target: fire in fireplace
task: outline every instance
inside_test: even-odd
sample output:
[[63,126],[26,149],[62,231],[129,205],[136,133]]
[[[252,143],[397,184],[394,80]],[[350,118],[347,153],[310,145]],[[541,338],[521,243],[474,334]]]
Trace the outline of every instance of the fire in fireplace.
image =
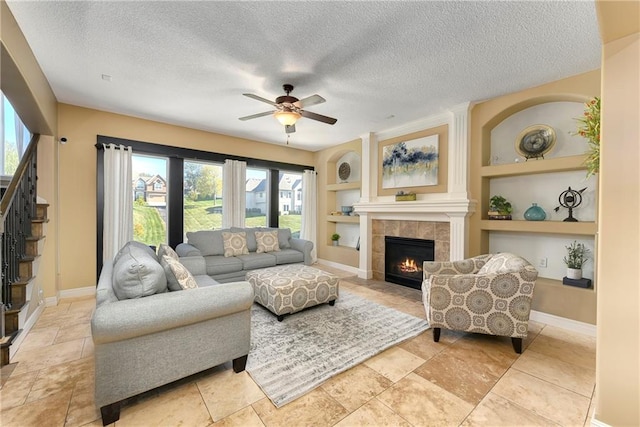
[[385,236],[385,281],[411,287],[417,289],[421,289],[422,275],[422,266],[424,261],[433,261],[435,242],[431,240]]

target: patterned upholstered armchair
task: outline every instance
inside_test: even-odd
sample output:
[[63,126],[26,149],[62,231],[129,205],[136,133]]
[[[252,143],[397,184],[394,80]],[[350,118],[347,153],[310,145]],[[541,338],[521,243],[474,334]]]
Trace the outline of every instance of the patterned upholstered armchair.
[[427,318],[433,328],[434,341],[439,342],[441,328],[494,335],[511,337],[514,350],[518,353],[522,353],[522,340],[527,336],[532,297],[538,272],[527,260],[510,253],[482,255],[460,261],[448,262],[424,262],[422,292]]

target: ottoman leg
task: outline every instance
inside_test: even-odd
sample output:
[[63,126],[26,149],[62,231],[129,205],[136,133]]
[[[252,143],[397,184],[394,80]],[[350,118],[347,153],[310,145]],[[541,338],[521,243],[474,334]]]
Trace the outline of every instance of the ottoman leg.
[[330,302],[329,300],[329,305],[332,306],[336,305],[335,304],[335,300],[331,300]]
[[277,318],[278,322],[282,322],[284,318],[284,315],[277,315]]

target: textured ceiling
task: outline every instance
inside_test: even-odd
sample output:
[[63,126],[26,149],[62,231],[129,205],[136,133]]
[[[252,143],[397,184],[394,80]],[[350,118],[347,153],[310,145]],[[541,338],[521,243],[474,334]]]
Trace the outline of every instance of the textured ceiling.
[[[483,100],[599,68],[601,49],[594,3],[590,1],[476,1],[296,2],[146,1],[120,2],[7,1],[59,101],[67,103],[277,144],[286,143],[285,130],[271,115],[244,122],[237,118],[269,110],[271,106],[241,95],[248,92],[270,99],[283,95],[282,83],[294,84],[292,95],[301,99],[317,93],[327,101],[308,110],[339,119],[333,126],[301,118],[289,145],[313,151],[357,138],[369,132],[383,131],[436,114],[461,103]],[[103,74],[111,76],[111,82],[101,78]]]

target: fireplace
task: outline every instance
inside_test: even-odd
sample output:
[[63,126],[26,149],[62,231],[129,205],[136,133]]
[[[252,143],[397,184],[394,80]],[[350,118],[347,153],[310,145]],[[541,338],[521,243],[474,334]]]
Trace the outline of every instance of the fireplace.
[[424,261],[433,261],[435,244],[433,240],[385,236],[385,281],[402,285],[417,289],[421,288],[423,272],[422,267]]

